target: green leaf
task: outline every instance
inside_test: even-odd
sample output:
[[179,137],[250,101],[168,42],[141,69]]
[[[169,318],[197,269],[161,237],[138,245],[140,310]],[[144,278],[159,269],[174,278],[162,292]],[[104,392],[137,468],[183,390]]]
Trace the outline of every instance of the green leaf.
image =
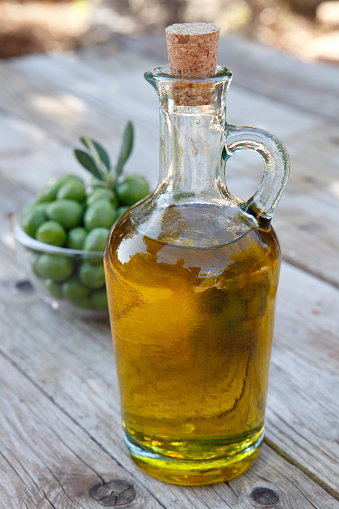
[[75,148],[74,153],[76,158],[80,164],[84,167],[97,178],[101,180],[102,180],[102,175],[100,171],[97,167],[93,158],[87,153],[81,150]]
[[[99,172],[102,173],[102,165],[99,154],[98,153],[90,138],[83,137],[84,140],[86,140],[86,142],[90,150],[90,154]],[[103,172],[105,171],[104,169]]]
[[111,168],[111,167],[109,155],[103,147],[103,146],[94,140],[90,138],[82,136],[80,140],[90,151],[95,161],[100,160],[104,165],[109,172]]
[[131,153],[133,146],[134,135],[133,124],[129,120],[124,131],[122,144],[116,168],[116,174],[118,178],[121,175],[124,165]]

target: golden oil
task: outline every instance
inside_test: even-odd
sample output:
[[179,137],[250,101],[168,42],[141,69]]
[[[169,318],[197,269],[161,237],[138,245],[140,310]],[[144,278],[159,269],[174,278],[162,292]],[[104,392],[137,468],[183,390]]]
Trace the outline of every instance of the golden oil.
[[[220,227],[218,206],[172,206],[150,223],[152,227],[133,228],[128,213],[115,225],[105,256],[106,279],[119,382],[124,432],[132,457],[141,468],[159,479],[180,484],[204,484],[226,480],[246,470],[256,457],[262,440],[276,297],[280,264],[280,249],[273,229],[261,229],[242,218],[242,229],[235,233],[228,222],[227,232]],[[149,230],[154,233],[153,238],[142,233]]]

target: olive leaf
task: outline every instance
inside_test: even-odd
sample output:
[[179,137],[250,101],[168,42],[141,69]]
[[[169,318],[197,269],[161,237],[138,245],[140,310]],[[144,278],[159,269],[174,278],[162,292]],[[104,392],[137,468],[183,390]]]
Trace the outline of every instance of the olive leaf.
[[75,149],[74,152],[75,156],[79,163],[83,166],[89,171],[97,178],[101,180],[102,178],[102,174],[98,168],[94,160],[88,153],[78,149]]
[[79,139],[90,151],[96,163],[99,160],[103,163],[107,170],[108,171],[110,171],[111,167],[110,160],[109,156],[106,150],[96,141],[90,138],[83,136]]
[[122,144],[116,168],[115,171],[118,178],[121,174],[125,163],[129,157],[132,151],[134,138],[134,134],[133,125],[129,120],[124,131]]
[[133,147],[134,133],[133,125],[131,121],[128,121],[124,131],[123,138],[117,165],[115,171],[111,173],[111,165],[109,156],[106,150],[96,141],[83,135],[80,140],[85,147],[89,150],[89,153],[82,150],[76,149],[74,151],[75,156],[80,164],[93,174],[97,179],[102,181],[106,187],[110,187],[115,188],[118,178],[122,173],[124,165],[131,153]]

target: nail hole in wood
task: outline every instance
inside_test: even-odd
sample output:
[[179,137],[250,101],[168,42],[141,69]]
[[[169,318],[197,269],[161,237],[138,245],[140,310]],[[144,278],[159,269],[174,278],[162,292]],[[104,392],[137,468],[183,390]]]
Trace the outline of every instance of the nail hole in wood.
[[264,487],[257,487],[251,491],[250,497],[259,504],[264,505],[270,505],[274,504],[278,501],[279,497],[279,496],[276,492],[271,489]]
[[33,291],[33,288],[31,284],[28,280],[21,280],[23,281],[18,281],[15,285],[18,290],[21,291],[25,292],[29,292]]
[[126,481],[117,479],[106,483],[100,483],[90,488],[89,492],[89,496],[100,504],[104,506],[123,506],[131,502],[135,498],[136,494],[134,487]]

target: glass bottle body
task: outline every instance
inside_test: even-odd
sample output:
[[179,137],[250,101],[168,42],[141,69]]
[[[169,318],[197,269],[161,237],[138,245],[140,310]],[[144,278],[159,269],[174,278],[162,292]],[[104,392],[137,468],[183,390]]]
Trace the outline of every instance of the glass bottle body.
[[223,179],[225,159],[223,133],[223,111],[220,107],[221,93],[212,95],[217,98],[218,106],[190,109],[185,108],[170,112],[166,106],[161,113],[161,178],[156,192],[125,214],[114,226],[106,249],[105,264],[107,287],[120,390],[123,424],[126,442],[133,458],[142,469],[161,480],[181,484],[198,485],[224,481],[242,473],[256,458],[262,441],[276,295],[280,268],[280,248],[273,229],[269,226],[261,227],[253,216],[241,208],[241,203],[229,194]]

